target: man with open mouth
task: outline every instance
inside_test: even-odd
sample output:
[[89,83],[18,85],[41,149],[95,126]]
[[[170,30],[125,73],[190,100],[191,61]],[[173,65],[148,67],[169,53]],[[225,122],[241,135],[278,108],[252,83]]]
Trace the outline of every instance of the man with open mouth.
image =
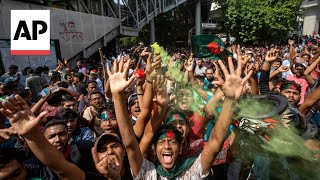
[[167,126],[162,126],[155,134],[152,141],[152,148],[157,157],[155,164],[143,158],[139,145],[135,137],[133,128],[129,117],[126,111],[124,96],[124,90],[134,81],[134,76],[127,80],[128,65],[124,65],[124,72],[118,71],[112,73],[108,69],[108,73],[110,81],[110,86],[113,97],[119,129],[128,157],[132,174],[135,179],[202,179],[206,177],[215,159],[221,148],[230,125],[235,108],[235,104],[240,97],[244,83],[251,76],[252,72],[251,70],[246,77],[242,79],[241,76],[241,63],[235,71],[231,57],[229,60],[229,73],[222,61],[218,61],[224,74],[225,80],[224,82],[220,81],[217,83],[221,88],[225,96],[224,102],[222,106],[222,110],[213,129],[207,144],[199,155],[187,158],[183,160],[179,159],[183,149],[181,144],[182,140],[181,133],[173,127]]

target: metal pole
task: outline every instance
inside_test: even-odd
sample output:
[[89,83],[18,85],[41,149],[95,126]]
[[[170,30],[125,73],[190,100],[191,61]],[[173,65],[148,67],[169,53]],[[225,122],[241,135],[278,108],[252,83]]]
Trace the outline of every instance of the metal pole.
[[195,13],[195,33],[196,35],[200,35],[201,33],[201,0],[198,0],[196,4]]
[[101,12],[101,16],[104,16],[104,7],[103,0],[100,0]]
[[80,12],[80,0],[77,0],[77,4],[78,12]]
[[119,13],[118,17],[121,21],[121,9],[120,0],[117,1],[118,5],[118,13]]
[[155,41],[155,30],[154,19],[153,17],[150,21],[149,26],[151,27],[149,28],[150,34],[150,44],[153,44]]

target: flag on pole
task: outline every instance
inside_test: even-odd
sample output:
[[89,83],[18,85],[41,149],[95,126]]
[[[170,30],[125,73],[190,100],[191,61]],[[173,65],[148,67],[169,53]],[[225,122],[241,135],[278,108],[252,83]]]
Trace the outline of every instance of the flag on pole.
[[[194,56],[198,58],[208,58],[216,60],[220,60],[222,55],[221,56],[220,48],[224,46],[224,43],[222,39],[213,34],[206,34],[202,35],[196,35],[192,36],[192,44]],[[232,56],[232,53],[226,49],[225,50],[226,54],[229,55],[231,54]]]

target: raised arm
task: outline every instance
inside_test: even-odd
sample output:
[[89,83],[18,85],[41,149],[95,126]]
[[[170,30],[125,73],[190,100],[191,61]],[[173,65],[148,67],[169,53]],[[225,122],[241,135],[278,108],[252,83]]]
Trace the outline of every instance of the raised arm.
[[40,131],[39,125],[47,112],[41,112],[39,116],[35,117],[30,110],[27,104],[19,95],[15,95],[15,97],[6,99],[12,104],[6,107],[6,110],[1,108],[1,112],[5,114],[9,117],[10,122],[15,131],[20,135],[24,137],[29,147],[32,151],[35,156],[45,165],[55,172],[62,179],[85,179],[85,174],[80,168],[73,164],[67,161],[62,153],[55,148],[48,142]]
[[278,55],[274,50],[272,51],[268,51],[264,62],[262,66],[262,69],[260,77],[259,86],[261,96],[262,95],[268,93],[270,91],[269,86],[269,79],[270,73],[271,63],[277,59]]
[[305,77],[307,81],[311,88],[315,83],[315,80],[313,78],[311,74],[312,71],[316,68],[320,61],[320,58],[316,59],[310,66],[308,66],[304,72]]
[[[153,84],[152,71],[151,54],[150,52],[147,60],[146,73],[146,75],[145,88],[142,100],[142,102],[140,105],[141,109],[141,113],[138,115],[136,123],[134,127],[133,128],[136,136],[140,139],[142,138],[145,127],[148,122],[148,121],[150,118],[152,108],[153,88]],[[138,93],[138,99],[140,95]]]
[[[206,105],[206,109],[208,110],[209,116],[214,116],[216,113],[216,108],[218,103],[223,96],[224,94],[222,92],[220,88],[218,88],[215,92],[214,97],[210,99]],[[220,75],[219,68],[217,64],[215,63],[214,62],[215,69],[214,76],[215,80],[219,81],[220,82],[224,82]]]
[[128,113],[126,109],[126,103],[124,99],[124,91],[133,81],[135,77],[133,75],[128,81],[127,79],[130,62],[130,59],[125,65],[125,67],[120,66],[118,67],[118,63],[115,61],[113,69],[114,73],[112,74],[109,69],[107,69],[110,81],[110,87],[113,97],[118,126],[120,131],[121,136],[128,156],[130,167],[134,175],[137,176],[141,168],[143,161],[143,157],[140,151],[138,142],[137,142],[131,122]]
[[46,101],[47,99],[51,94],[51,92],[49,92],[49,94],[45,96],[42,96],[34,106],[32,106],[31,110],[32,114],[36,116],[40,114],[40,110],[43,105]]
[[73,98],[78,99],[80,96],[80,94],[75,91],[72,90],[67,88],[59,87],[59,90],[68,94],[72,97],[75,97]]
[[249,70],[253,69],[251,70],[253,70],[253,74],[250,77],[248,81],[249,82],[251,86],[253,96],[254,95],[259,95],[258,79],[257,74],[257,73],[259,69],[259,64],[257,63],[258,64],[254,64],[251,69],[250,67]]
[[251,70],[246,77],[242,79],[241,76],[242,71],[241,70],[241,63],[240,61],[237,68],[235,72],[231,57],[228,60],[230,74],[223,63],[219,60],[219,64],[224,74],[225,80],[224,82],[219,81],[214,83],[220,86],[225,96],[224,102],[222,106],[222,110],[213,129],[211,133],[207,144],[204,148],[201,155],[202,173],[204,174],[208,172],[212,166],[216,156],[221,149],[226,135],[229,129],[229,127],[232,121],[232,117],[235,109],[235,105],[237,101],[240,97],[244,83],[248,80],[252,73]]
[[140,142],[139,146],[142,153],[144,157],[146,157],[148,153],[151,146],[152,140],[153,137],[155,133],[160,127],[165,117],[167,111],[169,100],[164,83],[164,77],[158,75],[157,81],[156,84],[156,102],[155,100],[156,105],[157,105],[151,118],[151,119],[146,126],[142,139]]
[[286,72],[290,69],[286,66],[282,66],[284,65],[281,66],[277,69],[271,73],[270,74],[269,80],[270,79],[272,79],[280,73],[285,72]]
[[304,103],[299,106],[299,111],[304,115],[305,115],[309,112],[313,105],[319,101],[320,99],[320,85],[319,87],[309,94],[305,99]]

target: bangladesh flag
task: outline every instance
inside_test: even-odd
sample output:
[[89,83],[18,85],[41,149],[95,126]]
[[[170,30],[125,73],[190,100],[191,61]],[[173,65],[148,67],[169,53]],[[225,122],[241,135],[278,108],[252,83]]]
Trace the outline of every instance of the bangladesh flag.
[[[224,42],[220,38],[213,34],[205,34],[203,35],[196,35],[192,36],[192,44],[193,48],[194,56],[198,58],[207,58],[216,60],[220,60],[221,59],[221,55],[220,48],[224,46]],[[226,49],[225,48],[225,52],[228,54],[226,55],[232,55],[232,53]]]

